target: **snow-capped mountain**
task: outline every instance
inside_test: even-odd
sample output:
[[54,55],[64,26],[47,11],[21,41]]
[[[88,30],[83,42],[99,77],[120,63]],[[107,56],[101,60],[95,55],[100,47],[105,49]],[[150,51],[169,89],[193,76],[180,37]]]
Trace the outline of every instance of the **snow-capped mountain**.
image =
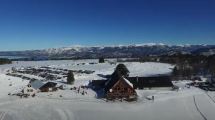
[[215,54],[215,45],[187,45],[189,44],[183,45],[167,45],[160,43],[149,43],[147,44],[143,44],[125,45],[105,46],[76,46],[57,48],[53,48],[41,50],[36,50],[18,51],[0,52],[1,57],[2,56],[21,56],[36,57],[57,58],[97,58],[102,56],[111,58],[116,57],[139,57],[149,55],[157,55],[174,54],[180,52],[180,53],[191,54],[197,54],[210,55]]

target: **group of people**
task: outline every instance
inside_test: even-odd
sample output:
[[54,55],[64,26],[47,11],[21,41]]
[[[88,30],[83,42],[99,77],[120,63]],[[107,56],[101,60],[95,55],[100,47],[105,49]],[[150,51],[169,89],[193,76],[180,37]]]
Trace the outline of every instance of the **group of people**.
[[87,91],[88,89],[88,87],[86,86],[78,86],[80,87],[75,87],[71,88],[71,90],[75,90],[77,94],[78,93],[79,95],[79,93],[83,95],[86,95],[87,93],[86,89]]

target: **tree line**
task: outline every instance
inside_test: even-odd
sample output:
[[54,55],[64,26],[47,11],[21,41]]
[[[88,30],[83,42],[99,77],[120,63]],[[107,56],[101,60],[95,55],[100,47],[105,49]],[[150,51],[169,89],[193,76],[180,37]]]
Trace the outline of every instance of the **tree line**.
[[12,61],[6,58],[0,58],[0,65],[7,64],[11,64],[12,62]]
[[144,57],[129,59],[131,58],[120,60],[120,59],[117,61],[122,62],[156,62],[167,63],[175,65],[175,67],[173,70],[173,77],[177,78],[181,77],[183,79],[189,79],[193,76],[200,75],[206,76],[207,75],[214,76],[215,78],[215,55],[206,56],[202,55],[186,54],[177,53],[175,54],[170,55],[152,56],[142,56]]
[[165,55],[160,57],[159,61],[161,62],[174,64],[175,66],[175,68],[173,70],[173,76],[178,77],[186,78],[189,79],[193,76],[200,75],[207,76],[205,75],[215,76],[215,55],[207,56],[201,55],[183,54],[176,54],[172,55]]

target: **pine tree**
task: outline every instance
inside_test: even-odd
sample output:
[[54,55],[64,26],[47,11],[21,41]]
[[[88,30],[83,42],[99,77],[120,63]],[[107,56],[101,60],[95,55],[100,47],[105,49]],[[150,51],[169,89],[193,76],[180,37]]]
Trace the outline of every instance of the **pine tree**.
[[73,72],[70,70],[67,75],[67,83],[70,84],[74,84],[75,79],[74,76]]
[[118,64],[115,70],[116,71],[122,76],[128,77],[129,75],[129,71],[125,65],[123,64]]
[[123,64],[118,64],[115,70],[112,75],[113,80],[114,79],[118,79],[122,76],[127,77],[129,76],[129,71],[125,65]]
[[175,76],[175,77],[179,75],[179,71],[176,65],[173,70],[173,76]]
[[103,57],[99,58],[99,63],[104,63],[105,62]]

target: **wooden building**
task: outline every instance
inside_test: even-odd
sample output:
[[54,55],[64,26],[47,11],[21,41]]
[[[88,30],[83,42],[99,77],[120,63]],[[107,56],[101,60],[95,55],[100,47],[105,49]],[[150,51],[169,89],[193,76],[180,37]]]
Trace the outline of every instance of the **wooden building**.
[[50,92],[55,91],[58,89],[56,87],[57,83],[52,82],[48,82],[46,83],[42,86],[39,88],[41,92]]
[[123,77],[122,77],[118,80],[110,80],[106,82],[105,86],[105,90],[106,98],[111,100],[116,99],[132,100],[136,100],[137,98],[137,94],[134,88],[133,89],[133,84],[129,82],[130,81]]
[[116,80],[112,79],[108,80],[93,80],[90,82],[90,86],[96,91],[103,90],[104,92],[104,96],[108,99],[125,99],[127,100],[137,98],[137,94],[135,90],[136,89],[154,89],[165,90],[169,90],[173,89],[173,85],[171,80],[171,76],[165,75],[161,75],[157,76],[141,77],[128,77],[126,78],[122,77]]
[[43,82],[39,80],[37,80],[30,82],[29,85],[36,90],[40,91],[41,92],[50,92],[55,91],[58,89],[56,87],[57,83],[53,82],[49,82],[43,83]]

